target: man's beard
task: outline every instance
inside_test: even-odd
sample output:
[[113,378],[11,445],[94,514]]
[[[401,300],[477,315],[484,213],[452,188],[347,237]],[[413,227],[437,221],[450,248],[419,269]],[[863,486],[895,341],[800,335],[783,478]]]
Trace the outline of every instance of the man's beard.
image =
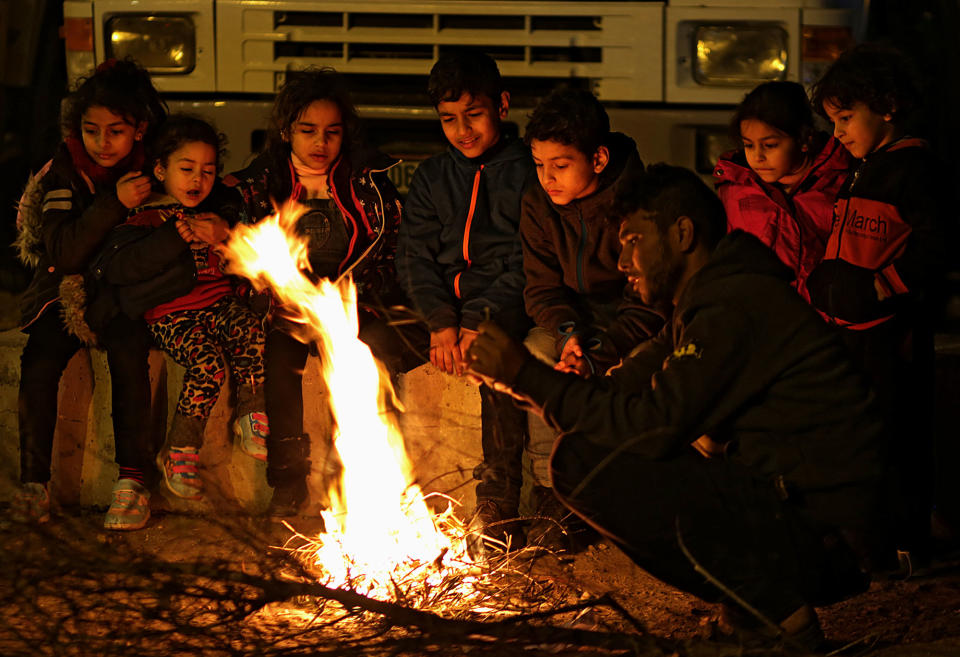
[[674,255],[666,244],[662,244],[658,260],[647,282],[645,295],[641,295],[644,303],[652,307],[672,307],[683,270],[682,260]]

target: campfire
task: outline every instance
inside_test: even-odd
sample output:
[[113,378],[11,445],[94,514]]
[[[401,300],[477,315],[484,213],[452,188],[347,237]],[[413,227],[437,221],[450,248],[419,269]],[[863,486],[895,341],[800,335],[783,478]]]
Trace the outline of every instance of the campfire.
[[440,514],[431,510],[420,487],[414,481],[394,409],[402,408],[383,367],[359,338],[355,287],[349,277],[334,282],[324,279],[315,284],[302,272],[308,268],[306,243],[293,229],[303,208],[290,202],[273,215],[256,224],[237,226],[226,248],[231,271],[250,279],[258,290],[267,289],[303,323],[307,334],[312,334],[320,346],[323,377],[328,388],[334,420],[334,443],[343,463],[342,481],[331,489],[331,508],[323,513],[326,530],[296,551],[303,564],[327,586],[342,587],[382,600],[399,601],[421,608],[436,608],[439,593],[455,587],[461,604],[471,596],[478,570],[467,552],[467,530],[448,504]]

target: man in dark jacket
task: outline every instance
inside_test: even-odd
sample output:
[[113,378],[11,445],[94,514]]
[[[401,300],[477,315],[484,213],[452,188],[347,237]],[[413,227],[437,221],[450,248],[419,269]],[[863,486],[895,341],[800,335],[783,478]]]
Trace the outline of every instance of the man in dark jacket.
[[620,267],[646,304],[668,301],[674,306],[672,322],[606,379],[583,380],[542,366],[490,324],[484,326],[470,353],[472,370],[509,387],[540,410],[547,422],[565,433],[555,446],[551,464],[555,490],[564,503],[624,549],[637,563],[666,582],[709,600],[723,600],[720,589],[704,580],[703,570],[761,614],[773,630],[808,648],[823,640],[813,607],[863,589],[865,582],[843,537],[869,531],[881,466],[878,450],[881,431],[871,397],[836,336],[789,286],[790,272],[755,238],[738,230],[726,237],[722,204],[693,172],[657,164],[638,182],[623,187],[613,214],[622,218]]

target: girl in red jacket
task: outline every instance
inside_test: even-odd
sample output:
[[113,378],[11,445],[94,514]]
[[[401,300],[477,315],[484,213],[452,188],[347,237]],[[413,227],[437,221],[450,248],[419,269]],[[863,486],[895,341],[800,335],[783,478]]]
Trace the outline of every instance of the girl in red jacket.
[[795,274],[794,286],[805,299],[810,300],[805,284],[809,274],[822,258],[831,229],[834,201],[849,169],[851,158],[839,141],[815,130],[812,111],[805,90],[796,82],[779,81],[761,84],[747,95],[735,113],[730,125],[731,136],[743,147],[722,155],[714,171],[717,190],[726,210],[729,230],[741,229],[753,234],[770,247]]

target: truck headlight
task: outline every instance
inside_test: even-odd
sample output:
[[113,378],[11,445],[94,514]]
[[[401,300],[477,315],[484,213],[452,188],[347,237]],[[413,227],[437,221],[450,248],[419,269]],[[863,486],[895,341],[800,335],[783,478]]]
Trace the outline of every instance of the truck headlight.
[[126,14],[107,19],[105,27],[107,57],[117,58],[132,57],[152,74],[184,74],[192,72],[196,64],[196,32],[193,20],[187,16],[137,15]]
[[698,84],[710,86],[749,86],[768,81],[786,79],[787,65],[787,32],[781,26],[768,24],[733,23],[697,26],[693,36],[693,78]]

